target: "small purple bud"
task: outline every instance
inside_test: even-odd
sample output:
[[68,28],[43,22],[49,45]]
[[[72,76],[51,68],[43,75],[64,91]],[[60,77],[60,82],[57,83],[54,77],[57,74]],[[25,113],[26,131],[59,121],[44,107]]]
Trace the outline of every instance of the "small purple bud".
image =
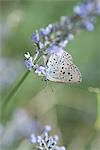
[[32,39],[37,45],[39,42],[39,34],[37,30],[36,32],[32,34]]
[[36,142],[36,136],[33,134],[31,134],[29,138],[29,143],[31,144],[35,144]]
[[74,35],[71,33],[69,33],[68,36],[68,40],[73,40],[74,39]]
[[59,54],[63,52],[63,50],[60,46],[54,45],[49,46],[46,50],[47,54],[51,54],[49,55],[54,54]]
[[52,126],[46,125],[44,129],[46,132],[50,132],[52,128],[50,127]]
[[49,35],[50,33],[55,31],[55,26],[53,24],[49,24],[46,28],[41,28],[40,31],[41,36],[43,36],[44,37]]
[[85,16],[86,16],[87,12],[86,9],[85,4],[80,3],[79,5],[74,6],[73,10],[75,14],[76,14],[82,17]]
[[45,68],[42,66],[37,66],[35,72],[36,73],[39,75],[45,75]]
[[65,150],[67,149],[63,146],[59,147],[55,150]]
[[69,17],[65,16],[61,16],[60,21],[61,25],[64,26],[62,25],[67,25],[71,22],[70,21]]
[[46,29],[45,28],[41,28],[40,31],[41,36],[44,36],[42,37],[47,36],[48,33]]
[[44,47],[44,43],[40,42],[39,43],[40,50],[41,49],[45,48]]
[[36,138],[36,142],[39,144],[41,144],[41,140],[42,140],[41,136],[37,136]]
[[33,62],[29,60],[26,59],[24,62],[25,63],[25,67],[29,70],[31,71],[31,70],[33,66]]
[[68,39],[64,39],[66,40],[60,42],[59,45],[60,47],[64,48],[68,43]]
[[63,146],[59,148],[61,149],[59,150],[65,150],[67,149]]
[[97,1],[96,10],[97,15],[100,15],[100,1]]
[[31,56],[29,52],[28,52],[24,54],[25,58],[24,63],[26,68],[31,71],[31,70],[33,66],[33,61]]
[[84,24],[87,30],[90,32],[94,30],[94,25],[89,21],[85,21]]
[[54,135],[53,137],[55,141],[58,141],[59,139],[58,135]]
[[49,32],[54,32],[56,28],[55,25],[51,24],[49,24],[48,27],[47,27]]
[[86,6],[85,4],[86,10],[87,12],[91,12],[94,8],[94,3],[92,2],[88,2],[87,0]]

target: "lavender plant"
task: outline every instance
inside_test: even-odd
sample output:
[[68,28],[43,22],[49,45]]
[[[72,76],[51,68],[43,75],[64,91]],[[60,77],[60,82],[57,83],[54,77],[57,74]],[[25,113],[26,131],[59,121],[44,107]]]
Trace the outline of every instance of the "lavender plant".
[[30,135],[29,142],[34,145],[34,148],[40,150],[65,150],[67,149],[63,146],[57,146],[57,142],[59,138],[58,137],[57,135],[51,136],[49,138],[49,133],[51,130],[51,126],[47,125],[43,128],[45,129],[42,131],[41,135],[37,136],[33,134]]
[[[12,90],[5,99],[3,103],[4,107],[7,104],[14,94],[18,89],[28,75],[30,71],[34,70],[33,71],[40,76],[40,75],[45,77],[46,79],[46,64],[49,58],[52,54],[59,54],[63,52],[64,50],[64,49],[69,42],[74,39],[75,34],[79,33],[80,30],[85,29],[90,32],[94,30],[94,24],[96,21],[96,17],[99,16],[100,16],[100,1],[96,0],[95,1],[91,0],[86,0],[82,2],[77,4],[73,9],[74,15],[71,17],[67,16],[63,16],[61,17],[59,22],[53,23],[44,28],[40,28],[40,29],[35,31],[32,35],[32,40],[34,44],[34,51],[32,55],[28,52],[27,51],[24,55],[25,58],[24,63],[27,70],[24,74],[23,76],[18,83]],[[42,61],[42,65],[41,63]]]

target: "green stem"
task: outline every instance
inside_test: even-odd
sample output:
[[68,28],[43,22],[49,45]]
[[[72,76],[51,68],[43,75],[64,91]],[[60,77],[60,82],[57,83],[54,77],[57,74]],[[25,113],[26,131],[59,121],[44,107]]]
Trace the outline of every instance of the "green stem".
[[5,115],[3,111],[6,110],[8,104],[12,98],[19,88],[20,86],[26,78],[30,72],[28,69],[28,72],[27,70],[19,81],[11,91],[3,101],[2,104],[1,108],[2,106],[1,110],[1,114],[0,119],[1,117],[2,123],[5,119]]
[[[4,100],[2,104],[2,110],[5,109],[5,108],[11,99],[17,91],[18,90],[20,86],[26,78],[30,72],[29,70],[27,71],[26,71],[20,80],[16,85],[7,96]],[[42,53],[40,53],[36,60],[35,59],[34,64],[39,60],[42,55]]]
[[6,106],[11,99],[17,91],[22,83],[26,78],[30,72],[28,69],[27,73],[26,71],[23,76],[17,84],[7,96],[4,101],[3,104],[4,105],[1,107],[5,108],[3,106]]
[[96,135],[100,129],[100,127],[98,127],[100,122],[100,89],[96,88],[94,88],[90,87],[89,90],[91,92],[92,92],[96,93],[97,99],[97,108],[96,121],[94,127],[91,132],[88,139],[87,140],[87,141],[83,149],[83,150],[88,149],[89,149],[89,147],[94,139]]
[[97,116],[96,120],[99,121],[100,119],[100,89],[98,89],[97,94]]

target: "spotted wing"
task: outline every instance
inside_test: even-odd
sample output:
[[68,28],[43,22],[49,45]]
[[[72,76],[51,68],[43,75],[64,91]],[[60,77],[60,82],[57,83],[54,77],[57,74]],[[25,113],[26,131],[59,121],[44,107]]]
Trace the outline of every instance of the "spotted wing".
[[59,82],[70,83],[80,82],[81,80],[81,74],[78,68],[76,68],[78,67],[74,65],[72,61],[71,60],[70,62],[71,56],[69,60],[68,58],[66,54],[66,52],[61,55],[54,54],[50,56],[50,57],[47,64],[46,75],[47,79],[55,82]]

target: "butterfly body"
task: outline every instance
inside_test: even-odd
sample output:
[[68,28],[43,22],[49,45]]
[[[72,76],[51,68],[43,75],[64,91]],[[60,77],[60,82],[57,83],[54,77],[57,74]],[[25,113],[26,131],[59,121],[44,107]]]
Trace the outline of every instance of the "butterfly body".
[[76,65],[73,64],[72,56],[66,52],[64,51],[60,54],[52,54],[49,58],[46,65],[47,66],[46,69],[46,78],[51,81],[57,82],[70,83],[76,83],[81,82],[82,78],[81,80],[81,74],[79,70]]

